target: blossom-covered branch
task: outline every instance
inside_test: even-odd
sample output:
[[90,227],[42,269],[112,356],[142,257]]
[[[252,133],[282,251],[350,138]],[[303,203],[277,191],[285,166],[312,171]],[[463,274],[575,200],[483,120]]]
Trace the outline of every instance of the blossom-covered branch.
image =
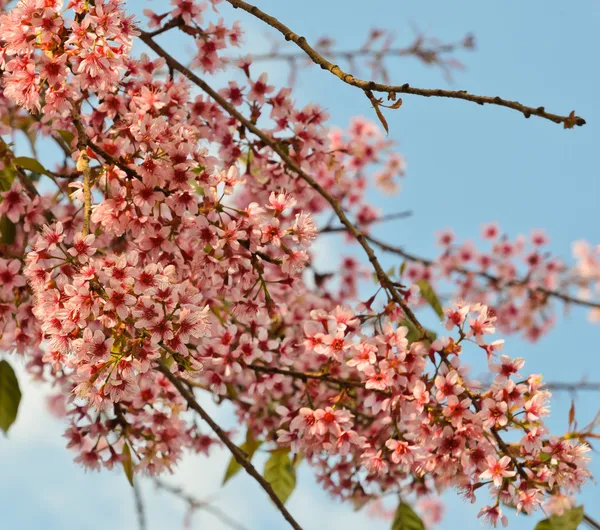
[[[224,444],[233,455],[232,470],[245,469],[266,492],[293,528],[300,527],[284,505],[295,485],[295,467],[303,461],[312,467],[325,492],[359,506],[389,494],[412,500],[455,487],[471,500],[484,489],[491,502],[480,514],[492,523],[505,520],[503,505],[529,514],[542,506],[556,515],[574,507],[573,496],[589,477],[587,453],[594,429],[571,429],[564,436],[550,435],[545,423],[550,395],[540,376],[523,374],[524,359],[506,356],[496,332],[523,331],[534,338],[545,314],[534,285],[553,290],[550,280],[562,280],[564,270],[540,252],[524,252],[525,244],[494,238],[491,263],[484,267],[485,254],[445,242],[438,265],[451,272],[475,262],[499,279],[492,295],[463,281],[444,310],[436,297],[429,268],[422,263],[385,272],[367,229],[380,218],[366,196],[371,181],[390,194],[404,174],[404,163],[377,124],[357,118],[344,130],[326,127],[327,113],[316,105],[296,106],[290,88],[269,85],[267,73],[257,73],[250,58],[241,59],[224,87],[205,79],[231,64],[228,50],[241,44],[242,27],[212,16],[204,3],[176,0],[168,14],[150,17],[150,32],[139,31],[118,0],[73,3],[64,11],[59,0],[25,0],[0,17],[1,112],[8,117],[3,132],[16,130],[25,121],[33,139],[58,143],[66,158],[51,171],[39,159],[17,156],[10,144],[1,152],[0,347],[25,356],[32,376],[52,382],[69,422],[66,438],[78,461],[92,470],[122,466],[131,483],[135,474],[159,475],[172,469],[186,451],[209,454],[215,445]],[[354,256],[344,256],[339,270],[320,275],[314,265],[315,239],[321,237],[313,217],[333,216],[322,233],[342,231],[358,242],[376,277]],[[244,432],[225,432],[195,399],[196,387],[230,403]],[[158,44],[156,37],[177,26],[197,47],[189,68]],[[594,250],[580,245],[579,289],[597,282]],[[467,349],[488,360],[489,383],[481,383],[468,376]],[[418,312],[426,300],[444,321],[446,336],[425,328]],[[527,255],[527,286],[513,283],[520,269],[510,260]],[[259,445],[269,456],[262,474],[251,461]],[[130,55],[137,37],[159,57]]]
[[226,112],[236,119],[245,127],[253,133],[277,154],[288,169],[292,171],[328,202],[342,224],[352,236],[354,236],[367,255],[374,269],[379,281],[393,300],[400,306],[407,316],[420,332],[424,335],[425,331],[398,291],[396,285],[390,279],[381,266],[373,250],[360,230],[351,222],[342,208],[339,201],[311,176],[302,169],[288,154],[285,149],[244,116],[230,103],[222,96],[205,82],[169,54],[150,37],[142,32],[140,39],[144,42],[156,53],[165,60],[168,65],[175,70],[180,72],[217,102]]
[[170,370],[161,364],[158,369],[173,385],[184,398],[190,408],[194,410],[210,427],[221,441],[230,451],[238,464],[244,468],[248,474],[254,478],[259,483],[261,487],[269,496],[277,508],[292,527],[296,530],[303,530],[281,501],[272,487],[255,468],[241,449],[232,442],[227,434],[206,412],[196,400],[192,392],[185,386],[184,382],[180,380],[172,374]]

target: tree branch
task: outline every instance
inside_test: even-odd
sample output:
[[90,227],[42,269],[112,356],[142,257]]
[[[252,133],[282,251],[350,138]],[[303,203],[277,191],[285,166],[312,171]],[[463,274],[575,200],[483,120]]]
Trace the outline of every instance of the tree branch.
[[175,59],[161,47],[146,33],[142,32],[139,38],[145,43],[158,55],[164,58],[169,67],[181,73],[205,92],[225,110],[239,121],[250,131],[262,140],[264,144],[276,152],[287,167],[295,173],[328,202],[348,232],[354,236],[364,250],[375,271],[380,284],[384,287],[393,300],[401,307],[407,317],[415,326],[423,337],[428,333],[405,302],[392,281],[383,270],[372,248],[358,228],[349,220],[339,202],[311,176],[304,171],[297,163],[292,160],[286,152],[275,140],[260,129],[244,116],[230,103],[209,85],[190,70]]
[[147,528],[145,512],[143,501],[138,483],[134,482],[133,486],[133,490],[137,517],[138,521],[138,526],[139,530],[146,530]]
[[585,119],[575,116],[574,112],[568,116],[563,116],[549,113],[545,111],[544,107],[529,107],[518,102],[504,99],[497,96],[483,96],[472,94],[462,90],[425,89],[412,87],[407,83],[400,85],[388,85],[359,79],[350,74],[345,72],[337,65],[330,62],[309,45],[304,37],[298,35],[276,18],[262,11],[257,7],[242,0],[227,0],[235,9],[239,8],[253,15],[281,33],[287,41],[292,41],[308,55],[312,61],[323,69],[328,71],[347,84],[357,87],[366,92],[370,91],[394,94],[404,93],[426,97],[439,97],[465,100],[482,105],[487,104],[505,107],[521,112],[527,118],[533,115],[558,123],[563,123],[566,129],[576,125],[580,126],[586,124]]
[[196,400],[194,396],[179,378],[172,374],[166,366],[161,363],[156,367],[171,383],[179,392],[187,402],[190,408],[194,410],[211,428],[232,454],[236,461],[245,469],[248,474],[254,478],[270,497],[283,516],[295,530],[303,530],[277,496],[271,485],[267,482],[246,457],[245,453],[236,445],[232,442],[226,433],[208,414],[200,405]]
[[[396,285],[383,270],[367,238],[349,219],[338,201],[311,176],[304,171],[286,152],[277,141],[257,127],[209,85],[188,68],[174,58],[152,39],[150,34],[142,32],[139,38],[145,43],[158,55],[164,58],[170,70],[178,71],[207,94],[230,115],[235,118],[249,131],[261,139],[263,143],[277,153],[283,164],[311,187],[328,202],[347,231],[355,237],[367,255],[376,273],[377,278],[392,300],[403,309],[406,316],[415,326],[422,337],[428,336],[426,330],[405,302]],[[204,419],[232,453],[234,457],[247,472],[256,479],[274,501],[281,512],[295,529],[300,529],[298,525],[276,496],[270,486],[245,457],[244,453],[229,439],[227,435],[208,415],[197,402],[188,388],[161,363],[158,368],[171,382],[194,410]],[[493,434],[500,449],[507,452],[507,445],[493,428]],[[233,3],[239,0],[227,0]],[[525,474],[524,480],[529,480]]]
[[[398,255],[410,261],[421,263],[427,266],[436,266],[435,261],[411,254],[398,247],[389,244],[374,237],[366,234],[365,238],[384,251]],[[526,285],[527,281],[523,279],[504,281],[500,278],[484,271],[477,271],[456,267],[451,271],[468,276],[478,276],[487,280],[492,284],[510,286]],[[545,288],[540,286],[531,290],[562,300],[564,302],[592,308],[600,308],[600,302],[596,302],[582,299],[557,291]]]
[[583,381],[581,382],[570,383],[566,382],[549,382],[545,384],[544,388],[554,391],[566,391],[570,392],[587,391],[600,391],[600,382],[587,382]]
[[[405,211],[393,213],[381,216],[367,222],[361,223],[358,227],[371,226],[369,225],[385,222],[392,220],[403,219],[412,216],[412,211],[408,210],[410,211]],[[345,226],[332,226],[328,225],[318,231],[320,234],[335,233],[344,232],[348,230]]]
[[[458,43],[442,44],[431,50],[424,49],[417,39],[416,43],[406,47],[383,49],[385,50],[360,48],[348,50],[338,50],[332,49],[325,52],[330,58],[339,58],[347,60],[359,57],[367,57],[380,58],[386,56],[394,56],[398,57],[415,56],[420,57],[443,53],[450,53],[464,46],[462,42]],[[301,59],[306,57],[306,53],[296,52],[280,53],[276,51],[272,52],[252,55],[253,62],[259,61],[274,60],[292,61]]]
[[314,380],[336,384],[343,387],[351,387],[364,388],[364,382],[357,380],[336,378],[328,375],[314,372],[303,372],[285,369],[281,369],[274,367],[250,364],[245,366],[256,372],[260,373],[279,374],[301,380],[306,383],[309,380]]
[[583,519],[589,527],[598,530],[600,530],[600,523],[599,523],[592,518],[587,514],[584,514]]
[[184,501],[188,506],[188,510],[192,512],[199,509],[205,510],[213,515],[226,525],[235,530],[249,530],[245,526],[228,516],[229,515],[219,508],[210,504],[206,501],[196,499],[186,492],[181,488],[173,486],[155,478],[154,483],[158,489],[168,492]]

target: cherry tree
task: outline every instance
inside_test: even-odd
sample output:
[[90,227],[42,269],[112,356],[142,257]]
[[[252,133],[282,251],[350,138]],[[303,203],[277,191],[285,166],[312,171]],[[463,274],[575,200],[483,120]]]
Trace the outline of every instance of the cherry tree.
[[[407,211],[382,213],[366,197],[372,187],[395,193],[405,172],[404,160],[387,137],[387,114],[401,111],[403,95],[454,99],[513,110],[514,117],[541,119],[569,130],[586,124],[575,112],[561,114],[495,96],[391,84],[394,73],[384,61],[393,56],[413,56],[449,75],[461,66],[453,54],[475,47],[472,35],[448,45],[420,37],[400,48],[384,30],[372,30],[362,48],[341,50],[328,38],[313,45],[281,21],[242,0],[174,0],[161,11],[145,10],[145,20],[135,20],[123,0],[25,0],[0,3],[1,134],[0,149],[0,349],[0,426],[6,433],[17,416],[21,392],[11,364],[15,355],[25,359],[30,376],[54,388],[53,406],[64,408],[67,444],[76,461],[92,471],[120,467],[132,485],[147,476],[184,498],[193,511],[199,502],[161,481],[187,452],[207,453],[220,444],[232,453],[225,481],[244,470],[269,497],[292,528],[302,528],[285,504],[295,486],[297,465],[311,466],[323,491],[341,501],[382,511],[381,498],[391,495],[399,500],[391,516],[393,529],[422,528],[439,518],[434,494],[453,488],[468,500],[487,499],[479,516],[492,525],[506,524],[509,511],[530,514],[544,509],[547,528],[576,528],[581,521],[600,528],[577,502],[576,493],[592,477],[587,466],[597,421],[578,428],[573,408],[568,433],[549,432],[545,424],[552,389],[568,388],[566,383],[545,384],[540,375],[527,372],[525,359],[504,351],[504,336],[517,335],[534,342],[560,324],[560,309],[573,304],[589,308],[591,326],[600,316],[600,247],[584,241],[574,243],[575,266],[547,251],[548,237],[542,231],[512,237],[493,223],[483,226],[480,245],[459,240],[443,226],[436,235],[440,254],[430,259],[372,235],[371,226],[408,215]],[[307,65],[315,65],[363,94],[373,119],[355,118],[346,130],[330,127],[324,106],[295,104],[293,84]],[[268,26],[277,40],[272,52],[255,58],[247,54],[243,27],[231,17],[231,5]],[[362,259],[349,252],[338,271],[320,271],[315,267],[316,242],[339,236],[361,252]],[[238,440],[216,422],[198,402],[200,392],[233,406],[243,431]],[[52,169],[42,157],[22,155],[13,139],[17,131],[25,132],[35,155],[37,143],[53,145],[65,155]],[[288,86],[275,86],[260,66],[263,59],[287,62],[293,75]],[[192,55],[172,55],[160,43],[161,35],[179,32],[194,48]],[[485,355],[489,376],[480,382],[469,374],[468,354]],[[270,454],[263,471],[252,463],[259,447]],[[434,311],[440,324],[433,329],[423,326],[421,314]],[[387,272],[379,260],[382,252],[393,255],[399,264]],[[371,77],[357,78],[357,61],[366,61]],[[440,288],[451,293],[441,303]]]

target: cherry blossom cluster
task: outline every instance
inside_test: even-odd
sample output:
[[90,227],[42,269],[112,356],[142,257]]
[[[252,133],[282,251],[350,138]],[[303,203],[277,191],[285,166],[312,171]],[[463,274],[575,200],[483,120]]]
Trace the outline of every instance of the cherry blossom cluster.
[[62,0],[23,0],[0,19],[1,35],[5,43],[0,54],[0,66],[3,70],[3,85],[4,95],[30,111],[41,111],[44,116],[69,115],[71,108],[70,103],[77,92],[91,91],[101,97],[114,91],[126,66],[124,62],[132,45],[132,37],[136,35],[133,25],[133,18],[125,15],[119,0],[100,1],[92,3],[81,0],[70,2],[69,6],[73,19],[67,20],[61,12]]
[[[34,292],[34,313],[48,347],[41,360],[57,372],[64,371],[77,386],[71,392],[94,410],[116,410],[120,403],[127,402],[129,414],[158,400],[157,375],[151,367],[165,354],[191,377],[203,368],[203,355],[197,349],[211,333],[210,310],[227,312],[242,323],[251,315],[275,316],[276,309],[267,286],[272,283],[291,290],[306,261],[305,247],[314,236],[314,227],[307,216],[298,214],[292,223],[279,223],[279,215],[295,201],[284,194],[271,196],[271,201],[263,208],[252,202],[245,211],[229,211],[218,201],[217,186],[235,183],[237,170],[233,168],[212,176],[212,188],[205,188],[201,214],[194,200],[196,214],[192,215],[173,198],[156,216],[163,219],[161,224],[153,215],[143,215],[145,203],[135,203],[135,186],[124,192],[118,179],[105,183],[119,201],[107,199],[93,211],[92,221],[105,229],[102,236],[65,233],[61,222],[45,226],[28,253],[25,274]],[[158,452],[166,463],[180,454],[175,446],[172,457],[159,432],[153,444],[141,433],[135,442],[132,433],[128,435],[132,447],[144,462]],[[83,450],[95,447],[97,434],[90,423],[81,421],[75,408],[75,428],[83,440],[77,443]],[[99,247],[108,250],[102,241],[126,235],[132,237],[127,252],[99,252]],[[176,414],[166,422],[171,434],[180,430]],[[220,309],[210,301],[215,299],[223,301]],[[129,217],[127,223],[119,223],[120,215]],[[144,219],[143,226],[136,226],[134,220]]]
[[[589,299],[594,289],[598,290],[598,258],[584,241],[576,245],[574,252],[580,261],[572,268],[546,250],[549,239],[542,230],[534,230],[529,237],[520,235],[513,239],[502,233],[496,222],[482,226],[482,239],[489,245],[487,250],[478,249],[472,241],[456,242],[451,229],[438,233],[438,243],[443,251],[433,260],[422,260],[409,256],[403,271],[403,278],[411,282],[425,279],[441,289],[450,284],[455,297],[483,303],[493,308],[498,320],[498,327],[504,334],[517,333],[534,342],[551,330],[556,322],[556,301],[570,303],[570,293],[584,295],[583,300]],[[592,317],[598,311],[592,310]]]
[[[7,129],[18,130],[17,117],[30,119],[29,128],[62,148],[67,160],[38,177],[38,165],[20,166],[11,145],[1,142],[0,348],[25,355],[32,375],[51,382],[62,397],[68,419],[67,442],[83,465],[95,469],[110,468],[133,453],[136,470],[156,474],[171,469],[186,449],[208,453],[215,441],[186,411],[186,401],[163,372],[179,378],[187,388],[207,391],[217,400],[229,400],[249,434],[305,456],[326,491],[359,505],[389,491],[426,497],[449,486],[461,489],[470,500],[484,486],[493,500],[482,514],[493,523],[503,519],[502,504],[529,513],[548,500],[561,507],[588,477],[586,447],[577,437],[551,437],[544,425],[549,396],[538,376],[520,376],[524,360],[501,355],[502,340],[487,340],[497,327],[504,332],[522,331],[534,339],[549,326],[534,287],[560,288],[565,267],[537,250],[545,241],[537,235],[532,248],[488,233],[495,247],[487,257],[467,245],[455,248],[445,237],[443,255],[435,265],[443,279],[469,263],[499,277],[494,292],[465,273],[458,282],[457,298],[469,299],[446,309],[448,337],[434,339],[420,332],[411,310],[420,304],[418,280],[432,278],[431,268],[410,263],[403,272],[412,285],[378,285],[369,300],[359,304],[359,287],[367,285],[364,264],[348,256],[334,281],[311,265],[318,230],[313,219],[330,212],[330,202],[294,174],[278,154],[208,94],[198,94],[190,80],[175,74],[164,58],[129,56],[138,31],[119,0],[72,1],[64,8],[59,0],[23,0],[0,18],[1,111],[7,114]],[[147,13],[157,36],[170,28],[192,37],[198,49],[193,62],[206,75],[230,66],[231,79],[217,92],[254,123],[264,123],[270,139],[361,225],[367,225],[380,215],[364,198],[370,183],[395,192],[405,164],[381,131],[367,119],[355,118],[347,131],[327,128],[327,111],[313,104],[297,107],[290,89],[271,86],[266,73],[256,74],[250,57],[226,61],[227,49],[241,45],[241,26],[209,21],[217,7],[187,0],[173,0],[169,13]],[[485,352],[494,381],[486,387],[469,378],[462,348],[467,345]],[[590,252],[583,257],[578,277],[598,281]],[[524,256],[529,283],[512,285]],[[41,177],[59,189],[41,195],[36,187]],[[518,447],[502,440],[506,433],[521,438]],[[391,288],[400,290],[401,302],[389,297]]]
[[[507,504],[529,514],[545,501],[545,492],[557,486],[568,493],[574,493],[589,476],[586,466],[588,446],[565,439],[549,436],[542,419],[548,414],[549,393],[544,390],[539,376],[521,377],[524,359],[500,355],[502,340],[487,341],[487,336],[495,332],[496,318],[487,307],[479,304],[459,304],[447,310],[449,327],[457,332],[457,338],[443,337],[432,342],[407,340],[408,327],[393,325],[388,319],[374,325],[374,333],[365,334],[361,316],[339,307],[330,312],[312,311],[312,321],[305,324],[305,359],[289,369],[292,378],[295,370],[308,375],[306,384],[297,383],[306,393],[304,400],[284,401],[278,411],[282,416],[277,440],[306,455],[320,468],[319,479],[325,488],[337,495],[357,501],[399,487],[402,494],[416,493],[422,495],[452,487],[462,490],[467,498],[474,502],[476,490],[485,486],[495,502],[481,512],[493,523],[502,518],[501,504]],[[485,350],[494,380],[487,388],[470,379],[462,360],[466,343]],[[521,432],[519,445],[507,445],[500,436],[506,431]]]
[[[79,81],[97,100],[88,113],[74,92],[69,103],[81,107],[81,127],[74,126],[69,114],[44,106],[42,131],[56,135],[56,126],[71,133],[70,149],[92,140],[104,157],[89,148],[74,153],[78,168],[66,166],[56,171],[74,176],[88,169],[102,200],[92,207],[92,234],[81,234],[83,183],[71,182],[71,192],[59,185],[61,195],[31,196],[11,167],[12,151],[3,152],[10,188],[2,193],[1,212],[18,229],[10,247],[18,258],[1,260],[3,347],[31,355],[30,370],[40,378],[45,373],[75,399],[68,412],[73,422],[68,434],[71,445],[81,452],[79,459],[94,467],[114,460],[102,456],[118,454],[125,435],[143,467],[159,470],[177,460],[181,445],[196,443],[176,414],[182,406],[154,387],[165,382],[151,367],[164,355],[188,376],[202,369],[203,359],[196,349],[214,326],[260,316],[266,327],[256,337],[266,336],[270,321],[276,322],[286,290],[295,293],[300,287],[302,271],[309,259],[307,249],[316,228],[297,200],[274,181],[273,191],[265,190],[262,152],[233,135],[227,117],[205,98],[191,98],[188,85],[182,81],[153,79],[164,62],[126,57],[129,46],[120,48],[122,67],[112,69],[121,85],[101,86]],[[311,106],[282,119],[294,106],[286,90],[268,100],[273,120],[279,117],[279,128],[306,141],[296,147],[312,157],[324,183],[347,182],[337,193],[342,196],[352,189],[351,180],[337,178],[347,172],[360,181],[368,163],[380,161],[374,154],[385,140],[366,122],[355,122],[352,149],[342,155],[332,148],[318,108]],[[63,28],[58,38],[70,43],[77,28],[86,27],[86,39],[108,39],[107,28],[93,25],[104,12],[110,13],[112,33],[119,33],[119,23],[129,20],[115,3],[75,4],[73,24],[64,26],[57,4],[22,2],[1,20],[4,27],[17,31],[31,30],[31,19],[42,16]],[[259,114],[271,91],[262,75],[243,99]],[[26,39],[32,47],[20,50],[7,46],[5,53],[37,62],[39,49],[49,56],[44,39]],[[246,150],[244,174],[210,156],[206,147],[197,147],[198,141],[219,146],[222,159],[234,162]],[[78,75],[76,50],[61,57],[68,72]],[[48,101],[55,86],[42,80],[36,93],[40,101]],[[244,357],[252,361],[257,338],[247,335]],[[4,90],[7,104],[37,109],[24,104],[14,92]],[[310,196],[302,204],[312,212],[324,207]],[[145,412],[131,408],[134,401],[159,405]],[[161,419],[160,434],[148,435],[157,413]],[[280,168],[274,167],[266,178],[285,182]],[[210,377],[216,395],[223,391],[216,371]],[[137,163],[114,164],[111,157],[117,155]],[[12,69],[6,65],[3,82],[12,83]],[[18,253],[27,250],[25,273]],[[234,84],[224,91],[235,102]],[[347,201],[359,204],[359,193],[354,193]],[[227,348],[226,338],[220,337],[220,349]],[[66,73],[56,85],[67,86]],[[355,284],[349,279],[347,288],[355,291]],[[117,436],[107,436],[117,425]]]
[[[578,241],[573,244],[573,255],[577,260],[574,272],[574,283],[579,289],[579,295],[586,299],[597,297],[600,293],[600,245],[593,247],[586,241]],[[592,308],[589,315],[590,319],[595,322],[600,321],[600,308]]]

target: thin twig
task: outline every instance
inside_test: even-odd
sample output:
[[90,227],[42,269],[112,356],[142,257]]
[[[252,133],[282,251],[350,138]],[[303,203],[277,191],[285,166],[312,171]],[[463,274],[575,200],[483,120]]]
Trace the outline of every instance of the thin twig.
[[133,485],[133,490],[135,502],[136,512],[138,522],[138,526],[139,530],[146,530],[147,526],[144,506],[139,485],[135,481]]
[[261,373],[278,374],[283,375],[301,380],[306,383],[309,380],[315,380],[336,384],[343,387],[353,387],[364,388],[364,384],[362,381],[350,379],[342,379],[319,373],[311,372],[306,372],[284,369],[280,369],[275,367],[258,365],[254,364],[250,364],[245,366],[256,372]]
[[395,95],[400,93],[416,95],[426,97],[438,97],[460,99],[476,103],[481,105],[488,104],[506,107],[521,112],[527,119],[532,115],[544,118],[556,123],[563,123],[565,127],[580,126],[586,124],[585,120],[572,114],[568,116],[563,116],[549,113],[545,111],[544,107],[532,107],[526,106],[516,101],[511,101],[495,96],[483,96],[472,94],[462,90],[425,89],[412,87],[407,83],[400,85],[388,85],[359,79],[350,74],[345,72],[337,65],[332,63],[326,59],[307,43],[305,37],[298,35],[276,18],[262,11],[257,7],[242,0],[226,0],[235,8],[240,8],[261,20],[281,33],[287,41],[292,41],[306,53],[315,64],[328,71],[349,85],[357,87],[366,92],[369,91],[382,92]]
[[81,103],[72,104],[72,114],[73,122],[78,133],[77,140],[77,146],[79,150],[79,156],[77,162],[77,170],[83,172],[83,191],[84,213],[82,232],[83,237],[87,236],[90,230],[92,198],[91,185],[91,175],[92,171],[89,163],[90,161],[86,150],[89,140],[85,132],[80,113],[80,107]]
[[[339,58],[347,60],[360,57],[372,57],[377,59],[382,57],[397,56],[395,57],[417,56],[425,55],[428,52],[423,50],[418,45],[414,44],[406,47],[383,49],[385,50],[360,48],[347,50],[336,50],[334,49],[323,51],[329,58]],[[280,53],[276,51],[272,52],[252,55],[253,62],[261,61],[274,60],[292,61],[301,59],[306,57],[306,53],[294,52]],[[429,54],[450,53],[463,46],[463,40],[459,43],[441,44],[429,52]]]
[[73,120],[77,133],[77,145],[81,152],[85,152],[85,148],[88,147],[97,155],[101,156],[107,163],[113,166],[118,167],[130,178],[134,178],[138,180],[142,180],[140,176],[130,167],[120,162],[93,142],[85,132],[79,111],[75,104],[73,106]]
[[[392,220],[403,219],[412,216],[412,211],[405,211],[384,215],[376,218],[366,222],[361,223],[357,226],[362,227],[389,221]],[[330,226],[329,224],[320,230],[319,229],[319,234],[337,233],[347,231],[347,228],[344,226]]]
[[584,514],[583,519],[588,525],[591,528],[598,530],[600,530],[600,523],[599,523],[592,518],[587,514]]
[[248,530],[248,528],[232,518],[226,513],[218,507],[212,505],[208,502],[203,500],[199,500],[187,493],[181,488],[168,484],[158,479],[154,479],[154,483],[158,489],[168,492],[184,501],[188,505],[188,509],[192,512],[200,509],[210,513],[220,520],[224,524],[235,530]]
[[246,457],[245,453],[236,445],[231,441],[227,434],[210,416],[200,405],[195,398],[193,394],[178,377],[171,373],[165,365],[161,363],[157,368],[173,385],[187,402],[190,408],[194,410],[210,427],[213,431],[229,450],[235,459],[246,471],[251,476],[256,480],[269,496],[283,516],[295,530],[302,530],[302,528],[297,522],[278,497],[272,487],[256,469]]
[[[365,238],[384,251],[398,255],[410,261],[417,262],[429,267],[433,267],[437,264],[432,260],[414,255],[405,251],[399,247],[391,245],[374,237],[366,234]],[[508,287],[525,285],[529,282],[523,279],[519,279],[506,281],[490,273],[483,271],[476,271],[454,266],[451,271],[467,276],[478,276],[487,280],[491,283],[497,285],[503,285]],[[557,291],[539,286],[530,290],[552,297],[557,298],[565,302],[592,308],[600,308],[600,302],[596,302],[582,299]]]
[[567,382],[550,382],[545,384],[544,388],[554,391],[566,391],[575,393],[579,391],[600,391],[600,382],[577,382],[573,383]]

